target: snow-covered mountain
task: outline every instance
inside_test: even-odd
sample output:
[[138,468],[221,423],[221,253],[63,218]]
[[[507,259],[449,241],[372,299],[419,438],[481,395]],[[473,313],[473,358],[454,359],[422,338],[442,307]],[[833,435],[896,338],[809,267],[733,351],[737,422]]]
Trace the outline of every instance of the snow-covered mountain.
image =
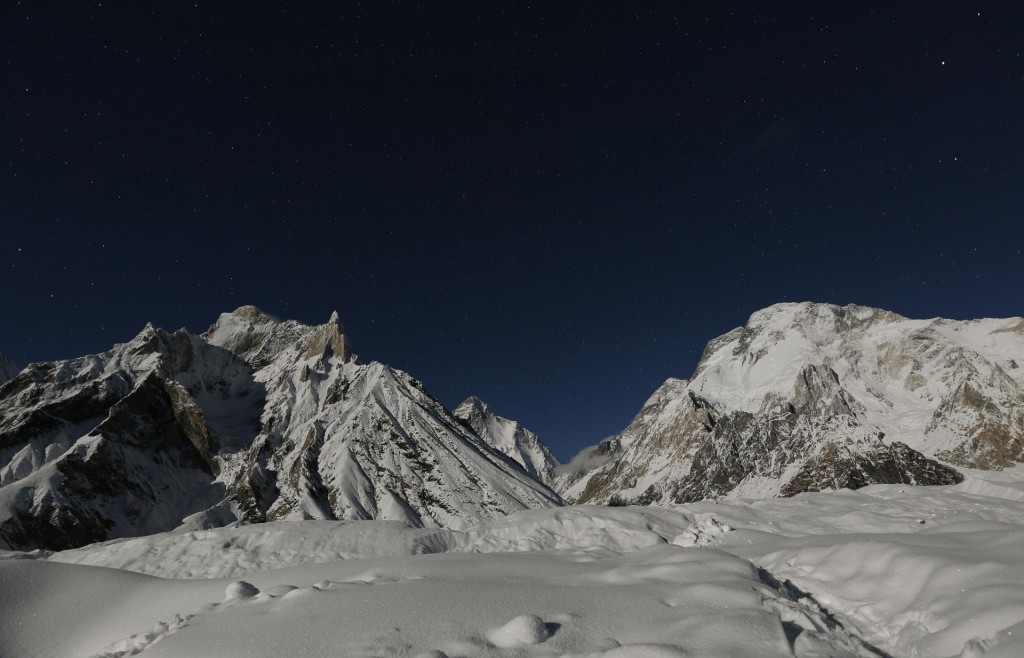
[[391,519],[419,526],[456,528],[530,508],[562,504],[560,498],[492,448],[438,402],[410,375],[380,363],[358,363],[336,314],[324,325],[309,327],[293,321],[280,322],[249,306],[224,315],[201,337],[180,330],[171,334],[149,325],[135,338],[104,353],[66,361],[33,364],[0,388],[0,546],[65,548],[107,539],[169,530],[218,526],[235,520],[320,519]]
[[7,357],[3,354],[0,354],[0,385],[13,378],[19,371],[16,365]]
[[604,446],[613,458],[594,469],[559,482],[564,497],[579,502],[683,502],[725,495],[762,497],[886,482],[946,484],[962,479],[953,466],[996,470],[1024,460],[1024,322],[1021,318],[956,321],[942,319],[913,320],[876,308],[806,303],[779,304],[754,313],[746,325],[709,342],[690,380],[669,379],[650,397],[628,428]]
[[481,400],[475,396],[467,399],[454,410],[453,415],[467,422],[473,430],[491,446],[509,457],[522,466],[534,478],[550,486],[553,482],[554,470],[559,464],[548,448],[540,441],[536,434],[521,426],[518,422],[498,416]]

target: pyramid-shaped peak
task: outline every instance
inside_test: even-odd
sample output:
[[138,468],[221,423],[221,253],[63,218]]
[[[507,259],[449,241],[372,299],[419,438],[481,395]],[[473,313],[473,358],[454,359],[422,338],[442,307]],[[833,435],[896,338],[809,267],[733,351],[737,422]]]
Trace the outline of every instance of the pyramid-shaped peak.
[[489,409],[489,406],[482,400],[476,396],[470,396],[462,403],[479,407],[483,409]]
[[494,415],[489,406],[477,396],[470,396],[457,406],[455,413],[457,416],[464,417],[470,414],[475,413],[486,415]]
[[144,327],[140,330],[132,340],[132,342],[139,341],[148,341],[158,334],[165,333],[163,330],[156,326],[151,322],[147,322]]

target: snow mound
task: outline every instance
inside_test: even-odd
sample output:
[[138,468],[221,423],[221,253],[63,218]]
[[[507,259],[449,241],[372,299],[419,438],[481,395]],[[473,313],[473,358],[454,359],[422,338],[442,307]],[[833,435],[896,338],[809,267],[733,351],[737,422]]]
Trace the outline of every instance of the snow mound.
[[450,535],[454,550],[465,552],[512,552],[558,550],[588,551],[597,554],[619,554],[630,553],[667,542],[682,532],[691,524],[691,517],[677,512],[651,507],[574,506],[570,507],[519,512],[498,521]]
[[[0,560],[0,655],[71,656],[114,658],[143,651],[150,658],[216,655],[223,658],[290,655],[535,657],[732,655],[787,658],[820,655],[871,656],[856,639],[814,607],[797,601],[787,588],[765,577],[752,563],[716,550],[678,547],[663,543],[625,555],[581,560],[577,552],[564,551],[388,557],[302,565],[249,575],[246,582],[218,580],[165,580],[113,570],[35,560]],[[778,610],[793,609],[812,620],[807,629],[787,630]],[[91,605],[53,603],[56,592],[83,592]],[[51,639],[53,614],[62,620],[68,631]]]
[[524,645],[535,645],[543,642],[551,636],[552,632],[541,618],[532,614],[525,614],[514,618],[504,625],[488,632],[487,637],[491,643],[498,647],[506,648]]
[[248,582],[239,580],[231,583],[226,589],[225,594],[225,601],[247,598],[253,597],[260,593],[260,590]]
[[187,532],[172,532],[103,543],[53,554],[53,561],[111,567],[167,578],[226,578],[243,576],[248,573],[309,563],[368,557],[402,556],[446,551],[448,546],[446,531],[413,529],[400,522],[348,521],[279,521],[267,523]]
[[[815,594],[816,599],[852,627],[863,630],[865,639],[894,656],[957,656],[973,638],[992,638],[1024,620],[1024,564],[1018,550],[1024,541],[1024,528],[988,521],[947,524],[913,534],[876,534],[830,535],[779,540],[732,550],[753,559],[777,577]],[[980,639],[967,647],[975,653],[988,645]],[[1017,642],[1016,651],[1024,650],[1024,642]]]
[[968,480],[957,486],[960,491],[991,497],[1024,502],[1024,482],[1016,481],[997,481],[989,479],[973,478]]
[[672,540],[695,524],[700,525],[701,541],[692,545],[711,545],[724,526],[705,513],[700,519],[674,511],[645,507],[617,508],[597,506],[522,511],[500,520],[460,531],[410,528],[399,522],[363,521],[284,521],[180,533],[174,532],[108,542],[52,554],[52,561],[119,568],[166,578],[230,578],[294,565],[371,557],[402,556],[449,552],[481,553],[559,550],[583,551],[597,556],[629,553]]
[[684,547],[693,546],[709,546],[721,544],[724,533],[731,532],[733,528],[717,519],[714,515],[707,513],[696,514],[695,522],[679,535],[672,540],[673,544]]

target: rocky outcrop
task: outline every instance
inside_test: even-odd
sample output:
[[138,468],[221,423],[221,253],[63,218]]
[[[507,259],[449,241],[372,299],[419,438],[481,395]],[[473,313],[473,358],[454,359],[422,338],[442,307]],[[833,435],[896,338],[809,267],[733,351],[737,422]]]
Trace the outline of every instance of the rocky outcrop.
[[202,439],[195,424],[180,412],[182,407],[195,406],[180,388],[170,387],[155,373],[150,373],[127,395],[112,405],[99,423],[71,445],[67,434],[44,446],[30,442],[5,466],[4,486],[21,492],[0,515],[0,540],[11,548],[69,548],[118,536],[155,533],[173,528],[193,505],[212,505],[223,496],[224,489],[215,485],[212,464],[197,445]]

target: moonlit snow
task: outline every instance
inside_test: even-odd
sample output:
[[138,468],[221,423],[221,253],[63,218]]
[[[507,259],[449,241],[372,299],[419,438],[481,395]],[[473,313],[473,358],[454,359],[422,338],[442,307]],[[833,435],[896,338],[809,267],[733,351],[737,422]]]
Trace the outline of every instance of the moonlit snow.
[[413,528],[392,521],[290,521],[168,533],[108,542],[53,554],[6,552],[0,560],[0,656],[322,656],[495,657],[820,656],[1021,656],[1024,648],[1024,472],[973,473],[960,485],[941,487],[886,485],[768,500],[695,503],[668,508],[583,506],[527,511],[461,531]]

